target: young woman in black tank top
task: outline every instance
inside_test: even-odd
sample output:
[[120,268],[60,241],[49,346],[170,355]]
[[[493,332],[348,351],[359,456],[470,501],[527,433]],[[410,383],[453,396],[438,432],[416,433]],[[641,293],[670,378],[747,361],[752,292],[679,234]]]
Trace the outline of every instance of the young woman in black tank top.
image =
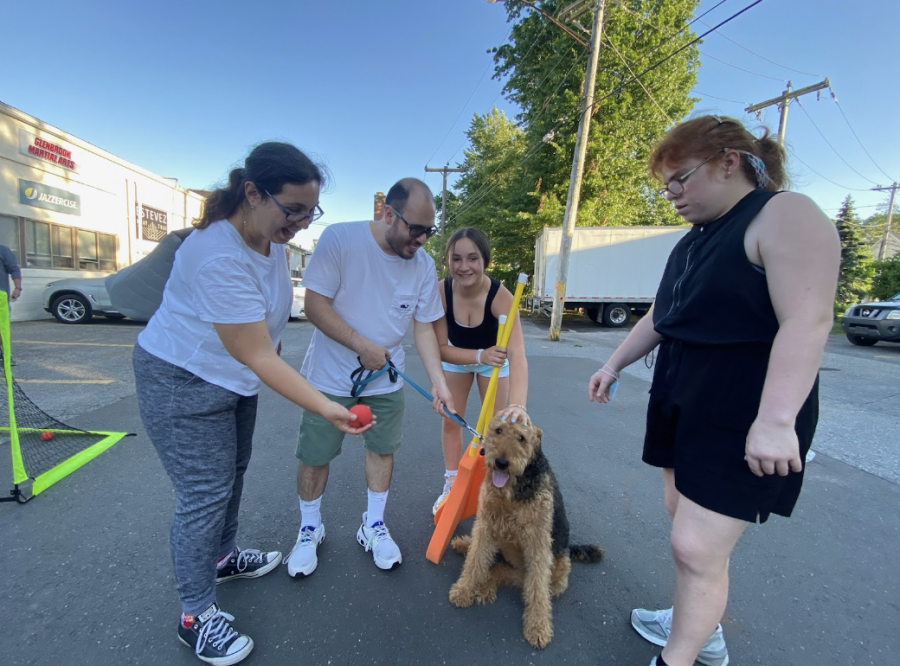
[[[460,414],[464,414],[466,403],[474,378],[483,399],[493,367],[501,367],[494,410],[511,420],[528,422],[526,407],[528,384],[527,367],[521,323],[517,314],[507,348],[496,346],[500,315],[507,315],[514,296],[499,282],[489,277],[484,272],[490,261],[490,244],[484,233],[474,228],[463,228],[456,231],[447,242],[446,253],[450,275],[440,286],[446,317],[434,323],[447,383]],[[445,463],[444,487],[433,506],[434,513],[449,492],[454,480],[463,449],[463,434],[459,425],[448,419],[442,419],[442,446]]]
[[652,153],[650,171],[666,185],[660,192],[674,204],[676,212],[694,226],[671,253],[654,305],[589,383],[589,400],[609,402],[609,388],[624,368],[661,345],[650,391],[643,461],[663,469],[666,508],[673,519],[671,542],[676,574],[675,608],[662,611],[633,610],[632,625],[646,639],[665,648],[655,664],[677,666],[699,663],[721,666],[729,662],[720,622],[727,600],[729,556],[749,522],[765,521],[770,513],[789,516],[800,493],[805,453],[809,450],[818,415],[818,367],[832,323],[832,311],[840,260],[840,244],[834,225],[807,196],[779,191],[785,182],[784,150],[766,134],[759,140],[735,119],[704,115],[675,127]]

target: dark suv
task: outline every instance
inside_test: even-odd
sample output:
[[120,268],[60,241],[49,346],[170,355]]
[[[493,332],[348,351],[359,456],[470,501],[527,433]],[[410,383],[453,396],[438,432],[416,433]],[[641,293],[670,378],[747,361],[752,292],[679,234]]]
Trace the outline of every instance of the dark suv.
[[847,310],[841,319],[841,325],[849,341],[855,345],[864,346],[871,346],[880,341],[900,343],[900,293],[882,302],[864,303],[852,306]]

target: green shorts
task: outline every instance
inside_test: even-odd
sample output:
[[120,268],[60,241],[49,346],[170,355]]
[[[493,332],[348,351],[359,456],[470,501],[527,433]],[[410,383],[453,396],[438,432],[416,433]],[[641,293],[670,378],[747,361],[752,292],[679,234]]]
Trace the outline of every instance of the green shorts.
[[[326,397],[348,408],[356,404],[368,405],[377,420],[374,426],[363,434],[365,449],[377,454],[386,455],[395,453],[402,444],[402,426],[405,402],[404,391],[400,389],[387,394],[353,397],[337,396],[322,392]],[[302,464],[312,467],[321,466],[327,464],[341,453],[344,434],[323,417],[313,412],[304,411],[301,422],[296,456]]]

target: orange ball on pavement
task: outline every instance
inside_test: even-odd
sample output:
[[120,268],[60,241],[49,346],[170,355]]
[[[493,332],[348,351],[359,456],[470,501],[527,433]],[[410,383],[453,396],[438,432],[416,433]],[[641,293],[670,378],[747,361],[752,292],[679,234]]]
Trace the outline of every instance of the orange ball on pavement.
[[43,441],[47,441],[52,440],[53,436],[52,432],[48,431],[43,431],[41,434],[41,438]]
[[353,421],[351,421],[351,425],[358,427],[362,427],[372,422],[372,414],[371,409],[366,405],[362,404],[358,404],[348,409],[351,413],[355,414],[357,418]]

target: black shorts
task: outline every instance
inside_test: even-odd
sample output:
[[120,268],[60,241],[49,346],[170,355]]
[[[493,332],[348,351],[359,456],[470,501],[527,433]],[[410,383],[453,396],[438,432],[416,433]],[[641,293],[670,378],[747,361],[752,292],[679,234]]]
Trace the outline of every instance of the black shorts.
[[[747,434],[758,413],[771,347],[767,344],[697,346],[666,340],[661,344],[650,391],[643,459],[647,464],[674,470],[676,488],[685,497],[714,512],[749,522],[765,522],[771,513],[789,517],[802,487],[803,472],[790,472],[785,478],[777,475],[754,476],[744,458]],[[797,417],[795,427],[799,439],[801,460],[805,459],[814,435],[818,418],[818,378]]]

